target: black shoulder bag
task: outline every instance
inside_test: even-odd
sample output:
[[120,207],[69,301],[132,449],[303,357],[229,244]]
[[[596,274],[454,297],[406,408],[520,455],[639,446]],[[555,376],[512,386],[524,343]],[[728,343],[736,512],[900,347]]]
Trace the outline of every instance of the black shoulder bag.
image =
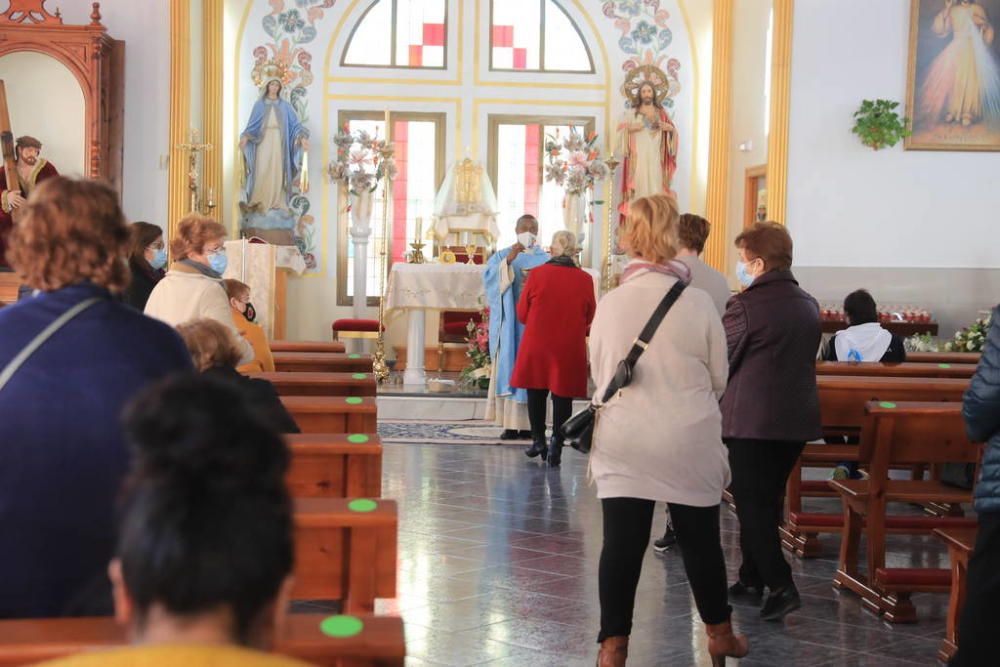
[[561,429],[564,439],[575,449],[586,455],[591,449],[596,415],[601,406],[609,401],[619,391],[631,383],[635,364],[646,348],[664,318],[687,285],[678,279],[659,304],[634,343],[626,358],[619,362],[614,376],[605,391],[600,404],[592,403],[565,422]]

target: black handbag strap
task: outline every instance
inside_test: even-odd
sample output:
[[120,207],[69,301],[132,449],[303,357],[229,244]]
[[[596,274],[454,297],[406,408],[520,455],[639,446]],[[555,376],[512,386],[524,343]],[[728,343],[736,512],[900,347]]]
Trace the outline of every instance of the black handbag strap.
[[[685,283],[678,279],[661,301],[635,341],[624,361],[630,369],[634,368],[637,361],[645,350],[664,318],[686,287]],[[608,402],[621,388],[617,372],[605,391],[601,404]]]

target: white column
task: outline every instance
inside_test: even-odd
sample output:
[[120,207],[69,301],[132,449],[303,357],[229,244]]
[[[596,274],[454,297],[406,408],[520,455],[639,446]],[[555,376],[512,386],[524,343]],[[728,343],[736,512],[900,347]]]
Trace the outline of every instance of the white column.
[[404,385],[413,385],[422,386],[426,385],[425,362],[425,333],[426,317],[424,309],[408,309],[408,326],[406,368],[404,374]]
[[353,266],[353,315],[355,319],[367,319],[367,250],[371,231],[370,227],[359,227],[355,225],[350,228],[350,234],[354,249]]

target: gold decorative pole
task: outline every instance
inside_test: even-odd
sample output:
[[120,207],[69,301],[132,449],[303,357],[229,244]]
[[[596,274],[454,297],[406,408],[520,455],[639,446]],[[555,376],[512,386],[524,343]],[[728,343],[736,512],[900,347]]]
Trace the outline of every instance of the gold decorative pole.
[[167,225],[168,239],[174,238],[177,223],[184,214],[189,195],[188,168],[182,158],[182,146],[188,137],[190,122],[190,60],[191,44],[190,31],[190,0],[171,0],[170,5],[170,95],[169,140],[170,152],[168,174],[168,216]]
[[788,164],[789,119],[794,0],[774,0],[773,41],[771,85],[770,131],[768,145],[767,192],[767,213],[769,219],[782,224],[786,221]]
[[[203,123],[205,143],[218,147],[222,145],[223,109],[223,60],[224,0],[202,0],[202,16],[204,73],[203,78]],[[215,193],[222,193],[222,150],[214,150],[206,153],[203,158],[203,182],[207,195],[206,214],[217,219],[215,212]]]
[[713,11],[712,58],[712,92],[710,122],[708,182],[707,186],[706,217],[714,227],[714,233],[709,235],[704,253],[705,262],[717,270],[725,271],[726,250],[728,245],[727,222],[728,216],[730,164],[730,129],[733,9],[734,0],[714,0]]
[[[384,176],[385,180],[383,191],[383,230],[382,241],[379,253],[380,259],[380,274],[382,283],[379,296],[378,329],[373,364],[373,372],[378,383],[382,383],[389,378],[389,371],[385,356],[385,307],[389,278],[389,205],[391,201],[392,177],[387,171]],[[394,153],[394,147],[387,142],[380,151],[383,162],[391,159]]]
[[613,156],[605,161],[610,171],[608,180],[610,184],[607,206],[606,256],[602,267],[605,294],[613,289],[613,258],[615,231],[615,217],[617,210],[614,204],[615,184],[615,174],[620,161]]
[[175,146],[179,150],[186,151],[188,155],[187,187],[189,194],[189,212],[196,212],[211,216],[216,205],[214,199],[214,190],[209,186],[206,206],[202,207],[202,198],[200,190],[200,180],[198,168],[198,156],[203,152],[208,153],[212,148],[212,144],[199,142],[200,134],[196,129],[191,129],[189,142]]

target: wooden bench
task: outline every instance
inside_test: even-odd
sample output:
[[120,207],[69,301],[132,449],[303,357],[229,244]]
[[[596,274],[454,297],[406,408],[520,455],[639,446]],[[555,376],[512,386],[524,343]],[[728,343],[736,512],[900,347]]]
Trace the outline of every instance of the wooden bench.
[[295,520],[295,562],[292,600],[341,600],[343,613],[372,613],[376,598],[392,598],[396,596],[397,534],[398,517],[396,503],[389,500],[318,498],[295,498],[294,502]]
[[328,372],[371,373],[373,364],[371,356],[366,355],[311,352],[278,352],[273,354],[276,371]]
[[296,498],[321,497],[347,498],[352,497],[380,498],[382,491],[382,444],[377,435],[359,434],[289,434],[285,436],[292,454],[290,469],[285,477],[290,494]]
[[344,353],[346,350],[344,343],[333,341],[334,342],[318,341],[305,341],[271,340],[270,345],[271,353],[286,352],[307,352],[330,353]]
[[975,374],[976,366],[969,364],[931,363],[913,363],[909,362],[894,364],[871,363],[833,362],[817,362],[816,367],[817,376],[832,375],[870,377],[906,377],[929,378],[970,378]]
[[960,364],[978,364],[981,356],[980,352],[907,352],[907,362],[941,363]]
[[955,654],[958,644],[958,628],[959,618],[965,603],[968,562],[975,545],[977,534],[977,528],[938,528],[933,533],[948,545],[951,567],[951,586],[945,638],[938,652],[938,658],[946,664]]
[[[844,514],[840,556],[833,584],[838,588],[846,588],[860,595],[866,607],[883,615],[891,623],[916,622],[916,613],[909,596],[914,592],[947,592],[950,588],[950,576],[947,570],[919,568],[888,568],[885,563],[887,529],[893,527],[900,532],[929,535],[937,528],[975,526],[975,520],[962,517],[906,516],[887,516],[887,503],[955,503],[972,502],[971,491],[945,485],[935,480],[890,480],[889,475],[890,464],[978,463],[982,448],[968,441],[960,403],[869,402],[866,407],[867,418],[862,432],[858,461],[870,462],[868,480],[830,480],[829,485],[840,494]],[[862,575],[859,568],[860,537],[863,530],[867,531],[866,572]]]
[[377,391],[377,383],[372,373],[316,372],[281,371],[253,373],[251,377],[269,380],[281,396],[375,396]]
[[[329,616],[320,614],[289,614],[274,636],[274,652],[322,666],[339,667],[403,667],[405,656],[405,639],[402,619],[398,617],[357,615],[363,626],[358,634],[348,637],[330,637],[321,630],[321,624]],[[126,628],[119,625],[113,617],[0,620],[0,667],[17,667],[65,657],[76,653],[124,648],[129,644]]]
[[[905,378],[822,375],[817,377],[823,429],[826,435],[858,435],[865,418],[865,406],[871,400],[959,402],[970,381],[956,378]],[[800,458],[790,474],[786,489],[786,522],[781,531],[783,546],[801,558],[817,557],[821,551],[818,533],[840,533],[842,526],[842,514],[803,512],[802,496],[821,497],[832,497],[836,496],[825,480],[802,481],[802,467],[831,467],[839,462],[859,460],[858,445],[812,443],[806,445]]]
[[280,396],[281,401],[303,433],[377,433],[377,409],[376,399],[372,397],[291,396]]

